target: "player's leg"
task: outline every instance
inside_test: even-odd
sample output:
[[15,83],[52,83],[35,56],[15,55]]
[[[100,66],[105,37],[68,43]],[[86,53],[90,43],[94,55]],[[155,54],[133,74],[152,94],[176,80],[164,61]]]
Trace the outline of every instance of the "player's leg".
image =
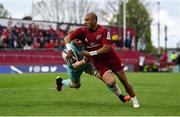
[[73,81],[70,79],[63,79],[59,76],[57,76],[56,81],[56,85],[57,87],[55,88],[59,91],[61,91],[62,87],[63,86],[73,88],[78,88],[76,89],[80,88],[81,84],[79,83],[81,82]]
[[[91,63],[87,63],[85,69],[84,68],[85,73],[89,73],[88,74],[96,77],[101,80],[106,84],[108,88],[118,96],[118,95],[122,94],[120,89],[116,84],[114,78],[112,78],[112,74],[110,77],[108,76],[107,75],[110,73],[107,73],[112,71],[108,70],[106,70],[108,71],[104,73],[105,77],[104,75],[104,81],[102,78],[100,74],[96,69],[94,65]],[[106,81],[106,75],[107,76],[107,79]],[[109,80],[110,78],[111,80],[112,81]]]
[[80,83],[80,77],[83,71],[84,70],[76,71],[72,71],[71,69],[67,68],[67,71],[69,79],[63,79],[59,76],[56,77],[56,89],[59,91],[61,91],[63,85],[64,86],[72,88],[78,88],[76,89],[80,88],[81,84]]
[[126,102],[130,100],[130,96],[124,96],[121,91],[117,84],[116,83],[115,79],[111,70],[106,70],[108,71],[104,72],[103,76],[102,74],[102,79],[103,81],[108,87],[111,91],[115,93],[122,102]]
[[72,88],[76,88],[76,89],[80,88],[81,84],[80,83],[80,77],[83,72],[83,70],[77,70],[79,71],[74,71],[67,75],[69,75],[69,80],[70,78],[71,83],[69,87]]
[[139,104],[135,95],[135,93],[131,85],[128,80],[126,75],[123,69],[124,67],[124,66],[121,61],[117,54],[113,51],[111,54],[110,58],[108,58],[108,61],[110,66],[109,66],[111,69],[116,75],[123,85],[127,93],[132,97],[133,105],[135,107],[139,107]]
[[97,71],[95,67],[92,63],[88,62],[87,64],[86,62],[86,68],[85,66],[84,72],[88,74],[96,77],[97,78],[101,79],[100,73]]
[[[129,100],[130,98],[131,97],[122,95],[122,93],[120,89],[116,83],[114,77],[115,76],[113,76],[111,71],[106,69],[105,65],[104,68],[104,69],[99,70],[103,72],[101,73],[104,74],[103,79],[101,76],[99,71],[98,73],[98,69],[97,71],[95,67],[92,63],[87,63],[85,69],[84,68],[85,73],[89,73],[88,74],[96,77],[104,82],[110,90],[116,94],[122,102],[125,102]],[[103,67],[102,65],[101,68]],[[99,64],[98,66],[100,66]],[[106,71],[108,72],[105,72]]]
[[130,96],[124,96],[121,91],[117,84],[116,83],[115,79],[111,71],[106,71],[108,72],[105,72],[102,78],[102,79],[106,84],[111,91],[115,93],[122,102],[126,102],[130,100]]
[[62,89],[62,84],[63,86],[62,81],[63,79],[59,76],[57,76],[56,79],[56,87],[57,91],[61,91]]
[[73,88],[78,88],[76,89],[80,88],[81,85],[80,82],[75,81],[77,82],[71,81],[71,79],[63,79],[59,76],[57,76],[56,81],[56,87],[57,85],[56,89],[59,91],[61,91],[62,87],[63,86]]
[[114,72],[119,79],[123,85],[127,93],[132,97],[136,96],[135,95],[135,93],[130,83],[129,82],[125,73],[124,70],[121,70],[117,72]]
[[137,99],[134,91],[130,83],[129,82],[125,73],[124,70],[119,70],[121,71],[115,72],[116,75],[122,83],[125,88],[126,92],[132,97],[131,99],[133,102],[133,106],[136,108],[140,107],[140,106]]

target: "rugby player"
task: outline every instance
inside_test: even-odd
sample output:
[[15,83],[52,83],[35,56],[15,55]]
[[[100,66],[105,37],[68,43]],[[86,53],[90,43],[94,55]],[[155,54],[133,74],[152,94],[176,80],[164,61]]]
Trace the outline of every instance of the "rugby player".
[[[88,62],[86,58],[82,55],[82,51],[84,50],[84,47],[81,40],[77,39],[75,39],[71,42],[70,46],[72,50],[74,55],[72,59],[67,60],[67,71],[69,79],[64,80],[59,76],[57,76],[56,81],[56,87],[58,91],[61,91],[62,87],[62,86],[66,86],[72,88],[80,88],[81,84],[80,83],[80,77],[84,70],[87,74],[93,75],[101,79],[99,73],[97,72],[92,64]],[[113,85],[109,85],[105,80],[104,82],[112,92],[114,92],[119,98],[122,102],[126,102],[130,100],[130,96],[126,96],[122,95],[122,93],[118,86],[116,85],[115,80],[116,79],[111,79]],[[66,52],[65,50],[64,52]]]
[[96,14],[92,12],[88,13],[87,13],[85,17],[85,22],[86,26],[83,26],[77,29],[65,37],[64,39],[66,46],[68,49],[68,57],[66,58],[71,58],[73,57],[73,53],[71,48],[70,46],[70,42],[75,39],[77,38],[81,40],[85,46],[86,51],[83,51],[83,54],[86,56],[91,58],[91,61],[94,65],[97,70],[100,74],[103,81],[107,81],[106,82],[109,86],[113,86],[114,84],[112,83],[114,83],[112,79],[114,79],[113,73],[117,76],[123,85],[126,91],[131,97],[131,99],[133,103],[133,107],[135,108],[139,108],[140,106],[137,99],[136,95],[132,87],[129,82],[125,73],[123,69],[125,67],[124,66],[121,61],[115,50],[111,47],[111,38],[110,34],[106,28],[98,24],[97,23],[98,18]]

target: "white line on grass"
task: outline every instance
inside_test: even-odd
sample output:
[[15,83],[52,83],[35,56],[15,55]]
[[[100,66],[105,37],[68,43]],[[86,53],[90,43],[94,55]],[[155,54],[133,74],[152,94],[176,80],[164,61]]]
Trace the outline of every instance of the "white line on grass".
[[1,88],[0,91],[9,90],[55,90],[55,88]]
[[9,67],[14,71],[20,74],[23,74],[23,72],[14,66],[12,65]]

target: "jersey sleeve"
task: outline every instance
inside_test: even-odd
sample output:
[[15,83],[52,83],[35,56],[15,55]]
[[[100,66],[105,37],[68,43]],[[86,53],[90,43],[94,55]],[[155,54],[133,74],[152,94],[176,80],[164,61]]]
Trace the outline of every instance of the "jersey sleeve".
[[85,36],[85,30],[84,32],[83,28],[79,28],[77,29],[71,33],[69,35],[71,40],[78,39],[82,40],[82,42]]
[[109,31],[106,30],[108,29],[104,29],[102,33],[102,45],[104,45],[109,44],[107,45],[111,44],[111,36]]

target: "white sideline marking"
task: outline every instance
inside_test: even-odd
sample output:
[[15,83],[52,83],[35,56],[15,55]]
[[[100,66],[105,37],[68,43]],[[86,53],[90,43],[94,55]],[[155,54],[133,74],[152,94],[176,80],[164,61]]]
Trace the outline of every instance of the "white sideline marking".
[[29,90],[27,89],[34,90],[55,90],[55,88],[1,88],[0,91],[9,90]]
[[9,67],[14,71],[20,74],[23,74],[23,72],[17,68],[12,65]]
[[64,66],[62,67],[67,68],[67,65],[65,64],[62,65]]

